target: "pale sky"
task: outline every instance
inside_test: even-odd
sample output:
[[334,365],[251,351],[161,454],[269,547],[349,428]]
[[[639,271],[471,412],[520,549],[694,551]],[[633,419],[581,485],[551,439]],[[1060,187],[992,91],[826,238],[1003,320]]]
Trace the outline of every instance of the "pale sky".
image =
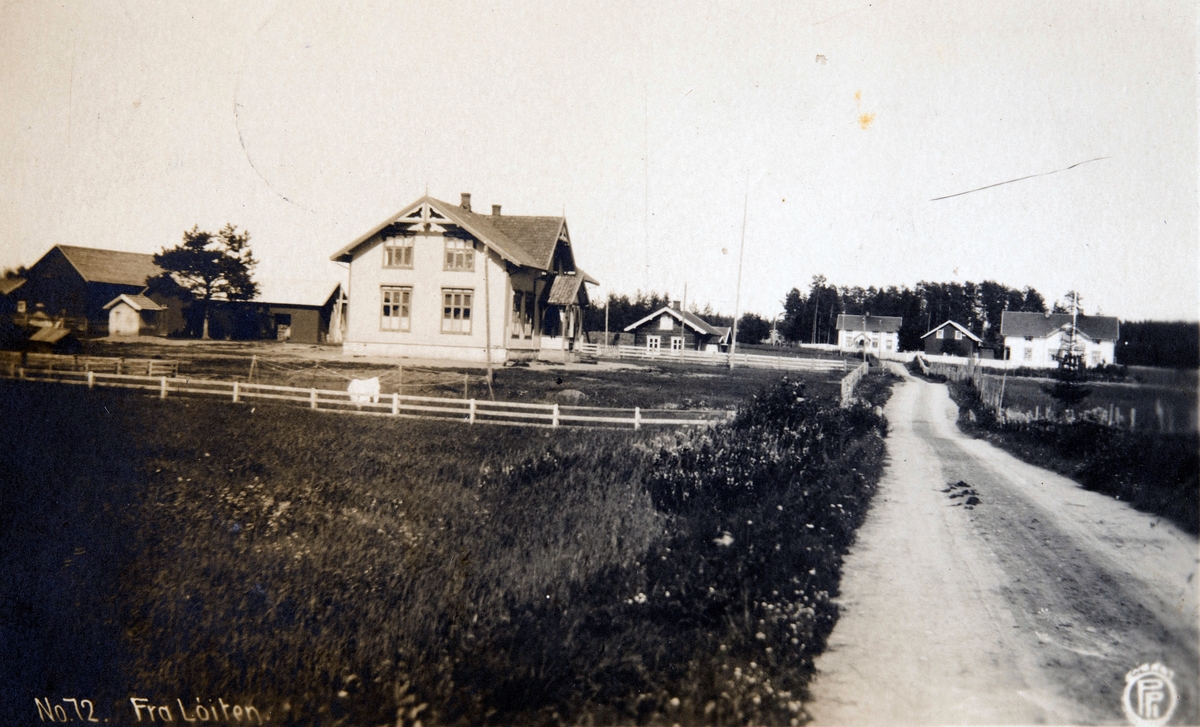
[[[1038,289],[1050,302],[1077,287],[1086,310],[1133,319],[1198,319],[1196,5],[1189,2],[992,2],[921,0],[778,2],[478,2],[148,1],[57,3],[0,1],[0,268],[32,263],[58,242],[151,253],[176,244],[194,223],[214,231],[229,221],[250,231],[263,280],[337,278],[330,254],[424,193],[452,202],[471,191],[475,210],[567,216],[578,264],[604,283],[597,293],[656,290],[732,313],[745,202],[747,219],[741,309],[774,317],[786,292],[821,272],[835,285],[878,286],[989,279]],[[942,200],[933,199],[1041,173],[1029,179]]]

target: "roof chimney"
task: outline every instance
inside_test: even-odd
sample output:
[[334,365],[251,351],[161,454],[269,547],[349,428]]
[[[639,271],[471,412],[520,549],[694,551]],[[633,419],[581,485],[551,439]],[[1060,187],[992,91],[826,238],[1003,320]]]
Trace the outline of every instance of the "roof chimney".
[[492,204],[492,216],[497,217],[501,216],[501,205],[497,204]]
[[679,300],[672,300],[670,306],[674,310],[682,312],[681,301]]
[[461,208],[467,211],[471,211],[471,194],[465,192],[461,194]]

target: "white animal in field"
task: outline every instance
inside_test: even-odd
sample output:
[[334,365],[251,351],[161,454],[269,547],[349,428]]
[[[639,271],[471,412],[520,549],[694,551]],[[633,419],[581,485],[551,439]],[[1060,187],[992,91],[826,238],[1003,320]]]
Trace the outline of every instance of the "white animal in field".
[[370,379],[354,379],[350,381],[347,390],[350,396],[350,401],[360,405],[367,402],[374,403],[378,403],[380,392],[380,385],[378,376]]

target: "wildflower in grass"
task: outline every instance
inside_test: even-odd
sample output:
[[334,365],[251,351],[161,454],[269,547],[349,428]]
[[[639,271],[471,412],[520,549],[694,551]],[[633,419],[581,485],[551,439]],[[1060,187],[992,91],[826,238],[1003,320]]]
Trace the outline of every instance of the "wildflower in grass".
[[733,544],[734,540],[731,534],[726,530],[721,537],[715,538],[713,542],[720,546],[727,547]]
[[632,599],[639,604],[643,604],[647,602],[647,597],[645,593],[640,592]]

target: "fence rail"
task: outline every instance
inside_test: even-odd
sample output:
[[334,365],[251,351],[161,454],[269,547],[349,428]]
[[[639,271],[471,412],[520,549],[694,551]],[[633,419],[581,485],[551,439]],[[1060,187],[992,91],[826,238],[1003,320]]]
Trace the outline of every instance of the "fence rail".
[[841,405],[845,407],[850,405],[854,399],[854,389],[869,369],[868,362],[863,362],[841,380]]
[[92,371],[119,374],[142,374],[150,376],[178,376],[181,361],[165,359],[149,359],[32,353],[26,352],[0,351],[0,370],[7,370],[10,374],[19,368],[46,370],[71,371]]
[[584,355],[606,358],[627,359],[664,362],[675,362],[719,366],[728,365],[732,359],[732,364],[752,368],[804,371],[847,371],[850,365],[841,357],[828,359],[741,353],[732,353],[686,350],[653,349],[642,346],[609,346],[591,343],[582,343],[576,345],[576,351]]
[[302,404],[313,410],[368,413],[414,418],[434,418],[479,423],[555,427],[570,426],[632,426],[635,430],[645,426],[706,426],[727,420],[733,416],[733,410],[703,410],[588,407],[520,402],[497,402],[480,399],[454,399],[393,393],[370,396],[339,390],[294,387],[209,379],[109,373],[96,371],[62,370],[46,367],[15,367],[10,376],[21,380],[154,391],[163,399],[171,395],[186,394],[227,398],[233,403],[264,400]]

